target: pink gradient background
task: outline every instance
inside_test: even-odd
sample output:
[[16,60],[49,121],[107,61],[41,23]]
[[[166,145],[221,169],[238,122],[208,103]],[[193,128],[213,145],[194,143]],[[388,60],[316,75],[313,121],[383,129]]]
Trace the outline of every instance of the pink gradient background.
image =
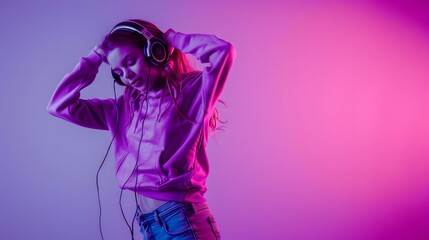
[[[415,0],[409,1],[308,1],[195,1],[85,1],[4,1],[0,3],[2,95],[0,101],[3,112],[0,119],[1,157],[0,239],[100,239],[98,229],[98,207],[95,184],[95,174],[109,144],[110,136],[107,132],[81,128],[51,116],[46,111],[46,105],[63,75],[72,70],[80,57],[88,53],[116,23],[127,18],[142,18],[151,21],[164,31],[170,28],[186,33],[212,33],[234,44],[237,56],[222,97],[228,104],[228,108],[218,107],[223,119],[228,121],[227,128],[210,139],[208,151],[212,166],[206,195],[220,227],[223,239],[363,239],[418,240],[429,239],[429,3]],[[101,176],[101,193],[103,208],[103,227],[105,239],[130,239],[118,205],[119,193],[114,174],[111,154]],[[82,93],[82,97],[114,97],[107,65],[102,65],[96,81]],[[128,216],[132,215],[133,195],[128,191],[123,202]],[[137,240],[142,238],[136,230]]]

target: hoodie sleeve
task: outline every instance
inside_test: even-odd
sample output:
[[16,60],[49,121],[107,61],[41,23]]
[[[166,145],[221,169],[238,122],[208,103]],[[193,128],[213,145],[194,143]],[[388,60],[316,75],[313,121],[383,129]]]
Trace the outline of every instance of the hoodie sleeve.
[[232,44],[221,39],[213,35],[201,34],[185,34],[180,32],[176,32],[171,28],[166,31],[164,36],[167,42],[184,53],[193,55],[202,63],[208,63],[208,66],[203,69],[202,79],[203,83],[203,100],[206,113],[211,113],[222,92],[229,72],[236,55],[235,49]]
[[108,130],[108,126],[106,118],[107,112],[114,107],[114,99],[100,99],[96,98],[88,99],[80,99],[80,91],[92,83],[95,79],[102,61],[101,57],[92,50],[87,56],[81,58],[79,62],[71,72],[65,75],[57,87],[47,107],[47,111],[52,115],[84,127],[104,130]]

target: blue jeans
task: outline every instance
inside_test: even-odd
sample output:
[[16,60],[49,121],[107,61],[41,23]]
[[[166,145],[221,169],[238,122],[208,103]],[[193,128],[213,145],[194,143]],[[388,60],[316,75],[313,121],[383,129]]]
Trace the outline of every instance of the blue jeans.
[[186,240],[221,240],[219,229],[212,214],[209,209],[207,202],[199,203],[192,203],[174,202],[170,201],[161,206],[157,209],[149,213],[143,214],[139,208],[136,214],[136,219],[140,226],[140,231],[144,236],[143,240],[163,239]]

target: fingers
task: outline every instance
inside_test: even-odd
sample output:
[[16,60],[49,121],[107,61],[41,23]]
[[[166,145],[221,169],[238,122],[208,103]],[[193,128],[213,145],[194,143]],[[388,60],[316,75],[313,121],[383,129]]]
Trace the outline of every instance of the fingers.
[[93,48],[93,49],[102,59],[104,55],[104,51],[99,47],[101,46],[97,45]]
[[167,42],[171,42],[171,39],[170,39],[175,32],[171,27],[170,29],[169,29],[164,33],[164,37]]
[[107,63],[106,54],[104,51],[100,46],[101,45],[96,45],[93,49],[94,52],[101,58],[103,62]]

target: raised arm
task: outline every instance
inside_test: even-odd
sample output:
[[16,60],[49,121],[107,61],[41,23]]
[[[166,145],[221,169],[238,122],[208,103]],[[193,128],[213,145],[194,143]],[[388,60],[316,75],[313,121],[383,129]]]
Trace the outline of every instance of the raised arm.
[[86,56],[81,58],[79,62],[71,72],[65,75],[57,87],[47,107],[47,111],[51,114],[55,116],[84,127],[97,129],[108,130],[107,117],[107,113],[114,109],[114,99],[100,99],[96,98],[88,99],[80,99],[80,91],[89,85],[93,82],[98,72],[98,69],[102,62],[101,56],[100,56],[93,50]]
[[206,112],[210,113],[214,107],[222,92],[229,72],[236,55],[235,49],[232,44],[221,39],[213,35],[203,34],[185,34],[180,32],[176,32],[171,28],[165,32],[164,36],[167,42],[184,53],[188,53],[193,55],[202,63],[207,63],[210,65],[203,69],[202,82],[203,80],[203,97]]

